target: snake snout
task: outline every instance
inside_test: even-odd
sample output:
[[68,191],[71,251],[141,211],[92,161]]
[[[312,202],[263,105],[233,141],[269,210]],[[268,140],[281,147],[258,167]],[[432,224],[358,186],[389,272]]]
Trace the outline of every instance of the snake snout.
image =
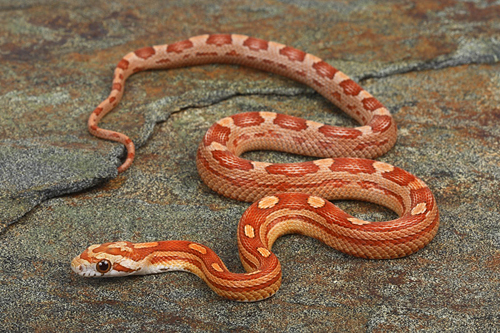
[[72,270],[77,274],[83,276],[85,276],[85,272],[87,271],[86,266],[88,265],[85,265],[84,260],[81,259],[79,255],[72,260],[71,265]]

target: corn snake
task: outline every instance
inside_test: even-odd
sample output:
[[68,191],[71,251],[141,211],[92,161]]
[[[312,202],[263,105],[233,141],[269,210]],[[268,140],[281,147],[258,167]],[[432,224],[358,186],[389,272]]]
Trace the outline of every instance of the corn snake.
[[[90,133],[98,137],[119,142],[126,146],[128,156],[117,171],[123,172],[132,164],[135,152],[133,142],[124,134],[99,128],[97,123],[118,104],[123,94],[125,80],[132,74],[143,70],[172,68],[215,63],[237,64],[283,75],[310,86],[363,125],[355,128],[336,127],[272,112],[248,112],[221,119],[209,129],[199,146],[197,154],[197,168],[202,179],[213,190],[225,196],[239,200],[254,202],[243,215],[238,226],[238,244],[241,261],[247,273],[231,273],[212,250],[204,245],[188,241],[161,241],[145,243],[117,242],[93,245],[73,259],[71,266],[74,272],[83,276],[116,276],[153,274],[167,271],[184,270],[198,275],[218,294],[229,299],[241,301],[257,301],[272,296],[281,285],[281,267],[271,248],[275,240],[284,234],[301,233],[318,239],[330,246],[347,254],[370,259],[386,259],[407,256],[426,246],[436,234],[439,224],[438,209],[433,195],[423,181],[400,168],[370,159],[385,154],[396,142],[396,125],[389,111],[377,100],[344,74],[315,56],[285,45],[240,35],[202,35],[172,44],[143,48],[127,54],[119,63],[115,71],[111,94],[89,115],[88,126]],[[391,221],[373,223],[355,218],[327,201],[339,199],[363,200],[386,206],[401,216]],[[310,162],[278,164],[251,161],[238,157],[244,152],[258,149],[282,151],[325,158]]]

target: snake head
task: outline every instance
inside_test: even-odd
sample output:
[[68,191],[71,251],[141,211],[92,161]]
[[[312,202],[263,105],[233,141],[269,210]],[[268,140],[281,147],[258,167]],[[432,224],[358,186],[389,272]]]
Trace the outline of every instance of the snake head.
[[93,245],[89,247],[81,254],[73,259],[71,263],[72,270],[79,275],[86,277],[116,277],[136,274],[141,269],[138,262],[132,259],[133,250],[132,243],[128,242],[116,242],[112,243],[108,243]]

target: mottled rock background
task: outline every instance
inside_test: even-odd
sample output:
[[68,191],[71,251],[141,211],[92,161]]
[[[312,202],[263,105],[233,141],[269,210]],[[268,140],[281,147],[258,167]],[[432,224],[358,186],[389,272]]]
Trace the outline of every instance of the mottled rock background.
[[[499,303],[500,249],[500,142],[500,2],[491,0],[337,1],[318,0],[184,1],[99,1],[1,0],[0,11],[0,331],[80,331],[89,329],[151,331],[368,331],[498,331],[500,327]],[[219,118],[242,111],[263,110],[282,112],[332,124],[355,126],[354,122],[307,87],[275,75],[233,66],[209,66],[137,74],[129,80],[121,106],[104,120],[101,126],[127,133],[140,147],[131,170],[117,176],[116,168],[124,151],[121,145],[91,137],[85,128],[88,115],[109,93],[113,69],[125,53],[147,45],[170,43],[200,34],[217,32],[245,34],[290,45],[318,56],[356,79],[392,111],[399,126],[398,144],[380,160],[407,169],[427,182],[438,200],[442,225],[433,243],[415,255],[398,260],[372,261],[354,258],[338,253],[313,239],[291,235],[278,240],[273,249],[283,263],[284,279],[281,290],[272,299],[248,305],[220,299],[195,275],[180,273],[111,280],[87,280],[70,272],[69,261],[91,243],[119,240],[144,241],[167,239],[193,240],[211,246],[233,271],[242,271],[237,255],[236,224],[248,205],[218,196],[201,183],[195,167],[196,146],[207,128]],[[378,221],[396,216],[380,206],[356,202],[338,202],[339,206],[357,217]],[[301,161],[305,158],[276,153],[252,152],[247,157],[270,162]]]

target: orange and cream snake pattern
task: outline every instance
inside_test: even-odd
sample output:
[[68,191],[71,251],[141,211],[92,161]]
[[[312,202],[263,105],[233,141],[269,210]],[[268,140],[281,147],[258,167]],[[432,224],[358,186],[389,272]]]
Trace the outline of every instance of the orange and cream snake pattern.
[[[280,74],[310,86],[363,125],[355,128],[336,127],[273,112],[247,112],[222,119],[209,129],[198,148],[197,167],[202,180],[213,190],[225,196],[239,200],[254,202],[241,218],[238,228],[239,257],[247,273],[230,273],[218,256],[207,246],[189,241],[161,241],[144,243],[116,242],[91,246],[73,260],[70,267],[79,275],[101,277],[149,274],[180,270],[192,272],[201,278],[218,294],[229,299],[241,301],[257,301],[272,296],[280,287],[282,275],[279,261],[271,251],[274,241],[283,234],[298,233],[313,237],[340,251],[354,256],[371,259],[386,259],[407,256],[426,246],[436,234],[439,224],[438,209],[433,195],[423,181],[408,172],[386,163],[370,160],[387,152],[396,143],[396,125],[390,113],[382,104],[343,73],[315,56],[288,46],[242,35],[214,34],[198,36],[172,44],[141,48],[124,56],[115,70],[111,94],[91,113],[88,123],[90,133],[98,137],[123,143],[127,150],[127,157],[117,171],[124,172],[134,160],[134,143],[124,134],[99,128],[98,122],[117,105],[123,94],[125,81],[132,74],[144,70],[172,68],[215,63],[235,64]],[[361,200],[383,205],[396,212],[400,217],[392,221],[376,222],[363,221],[344,212],[328,201],[338,199]],[[324,158],[309,162],[280,164],[251,161],[238,157],[249,150],[275,150]]]

